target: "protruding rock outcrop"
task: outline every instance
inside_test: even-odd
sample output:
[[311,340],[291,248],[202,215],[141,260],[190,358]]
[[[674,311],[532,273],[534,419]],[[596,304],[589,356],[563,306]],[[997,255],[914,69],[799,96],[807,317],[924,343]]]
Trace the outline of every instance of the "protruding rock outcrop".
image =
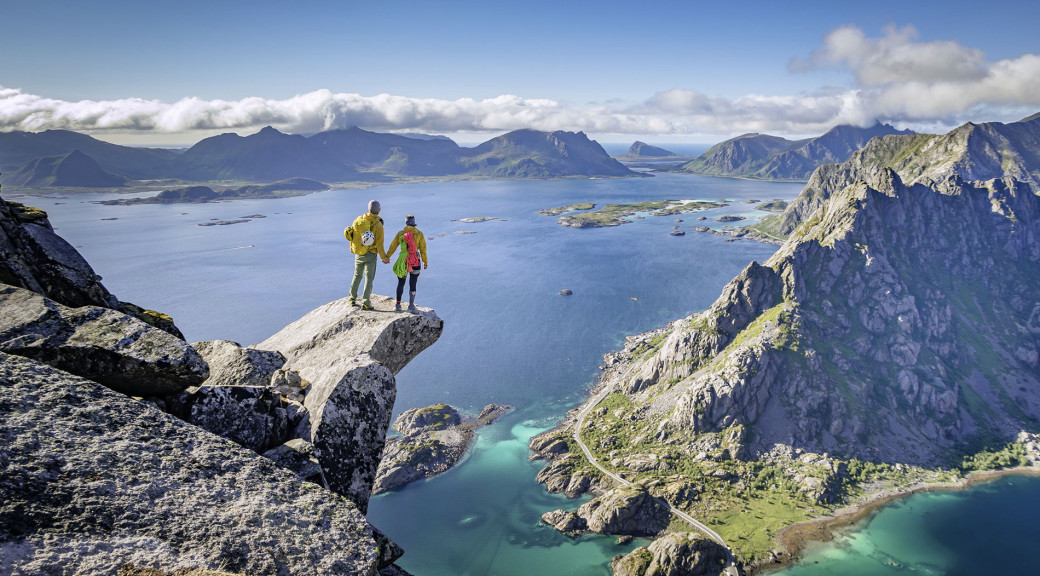
[[0,199],[0,282],[34,291],[66,306],[75,307],[90,305],[112,308],[119,308],[119,301],[100,283],[101,279],[74,247],[54,232],[44,211]]
[[421,309],[419,314],[395,312],[389,298],[373,298],[376,309],[368,312],[351,306],[346,298],[319,307],[255,347],[262,350],[279,351],[287,360],[282,368],[298,373],[310,383],[304,402],[310,422],[310,441],[328,487],[352,499],[362,510],[366,510],[385,443],[396,393],[394,374],[416,355],[438,339],[444,323],[431,309]]
[[4,390],[0,411],[3,429],[0,452],[0,572],[15,574],[85,573],[112,576],[126,563],[142,569],[216,569],[239,574],[274,576],[284,574],[373,574],[394,560],[383,551],[400,551],[369,525],[354,503],[299,478],[268,460],[158,410],[153,406],[29,359],[0,353],[0,389]]
[[95,381],[124,393],[135,396],[167,396],[202,383],[208,375],[207,365],[194,349],[182,340],[126,314],[107,308],[96,306],[67,307],[29,290],[0,284],[0,351],[31,358]]
[[[404,552],[363,519],[397,391],[393,373],[439,337],[443,323],[430,309],[416,315],[389,310],[363,311],[340,302],[321,309],[270,340],[289,352],[242,347],[230,341],[197,342],[198,352],[184,341],[168,317],[120,302],[106,290],[80,255],[49,228],[44,212],[0,201],[0,281],[0,318],[0,422],[0,573],[46,574],[73,571],[96,574],[146,575],[218,568],[241,574],[404,574],[391,563]],[[143,403],[126,395],[148,397]],[[106,390],[99,382],[127,395]]]

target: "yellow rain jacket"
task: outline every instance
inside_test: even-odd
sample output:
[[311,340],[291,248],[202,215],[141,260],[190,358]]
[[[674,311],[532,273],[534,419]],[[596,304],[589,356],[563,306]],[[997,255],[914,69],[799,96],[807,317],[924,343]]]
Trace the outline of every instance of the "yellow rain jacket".
[[405,228],[398,232],[390,243],[390,248],[388,252],[388,257],[392,256],[395,252],[400,244],[400,240],[404,233],[408,232],[412,232],[422,261],[424,263],[428,263],[426,242],[423,234],[420,230],[413,226],[405,226]]
[[377,252],[380,258],[384,259],[388,258],[384,246],[384,233],[383,220],[377,215],[370,212],[363,215],[358,219],[363,218],[370,222],[370,229],[373,233],[375,237],[375,242],[370,246],[364,246],[361,242],[361,233],[355,234],[353,239],[350,243],[351,252],[357,255],[363,255],[372,252]]

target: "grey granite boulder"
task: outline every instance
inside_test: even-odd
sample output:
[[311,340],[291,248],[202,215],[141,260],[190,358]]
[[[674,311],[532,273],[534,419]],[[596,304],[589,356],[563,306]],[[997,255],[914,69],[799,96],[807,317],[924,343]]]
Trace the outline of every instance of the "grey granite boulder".
[[34,359],[103,384],[115,390],[134,396],[163,396],[177,393],[188,387],[201,384],[208,377],[208,367],[198,353],[182,340],[126,314],[111,309],[94,306],[70,308],[28,290],[0,284],[0,351]]
[[300,418],[297,414],[295,422],[290,420],[287,402],[283,402],[279,393],[271,387],[272,376],[281,369],[286,359],[278,352],[244,348],[234,342],[223,340],[197,342],[192,344],[209,366],[209,376],[202,386],[188,390],[176,398],[170,412],[187,421],[257,452],[262,453],[283,443],[291,437],[292,429]]
[[187,403],[190,407],[185,419],[190,423],[235,442],[244,447],[259,453],[284,443],[288,439],[289,427],[288,415],[279,398],[271,389],[251,386],[214,386],[204,385],[189,394]]
[[118,309],[120,301],[100,283],[101,279],[74,247],[54,232],[44,211],[0,199],[0,282],[35,291],[63,304],[74,307],[92,305]]
[[396,395],[396,384],[393,374],[384,366],[364,355],[349,359],[341,359],[329,366],[328,371],[343,375],[332,385],[316,384],[307,396],[305,404],[309,414],[311,426],[310,440],[314,448],[314,453],[321,466],[325,485],[355,502],[363,512],[367,512],[367,507],[385,444],[385,440]]
[[263,350],[277,350],[287,358],[286,367],[297,371],[308,381],[316,383],[330,356],[348,358],[364,354],[383,364],[395,374],[420,352],[437,340],[443,328],[443,322],[431,308],[419,308],[419,314],[393,311],[393,299],[373,295],[374,310],[366,311],[350,306],[348,298],[331,302],[314,310],[254,347]]
[[184,338],[169,316],[126,302],[121,302],[100,283],[101,279],[76,249],[54,231],[44,211],[0,198],[0,282],[36,292],[50,299],[70,307],[91,305],[114,309],[131,315],[178,338]]
[[302,479],[319,485],[322,483],[321,468],[313,453],[313,446],[307,441],[299,438],[295,438],[279,446],[273,448],[264,453],[263,456],[270,459],[280,466],[293,472]]
[[384,447],[396,396],[395,373],[416,355],[438,339],[444,323],[431,309],[420,309],[420,315],[394,311],[390,300],[384,297],[372,297],[376,310],[366,311],[351,306],[346,298],[318,307],[254,348],[279,352],[287,359],[283,369],[296,372],[309,383],[304,401],[310,424],[310,434],[303,439],[310,441],[321,467],[326,486],[354,501],[362,511],[366,510]]
[[215,569],[233,573],[266,576],[289,574],[355,575],[376,573],[400,551],[369,525],[356,506],[343,497],[304,481],[271,461],[122,394],[32,360],[0,353],[0,574],[48,575],[75,574],[114,576],[126,564],[141,570]]
[[234,342],[226,340],[192,342],[192,347],[200,354],[210,367],[210,374],[205,384],[211,386],[244,386],[267,387],[271,382],[272,377],[277,370],[281,369],[286,360],[279,352],[250,348],[245,348]]

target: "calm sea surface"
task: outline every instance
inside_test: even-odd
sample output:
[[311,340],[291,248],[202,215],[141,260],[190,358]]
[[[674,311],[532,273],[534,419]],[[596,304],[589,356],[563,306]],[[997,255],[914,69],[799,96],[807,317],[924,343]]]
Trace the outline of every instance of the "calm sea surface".
[[[381,200],[389,236],[413,213],[429,242],[430,267],[419,279],[417,304],[434,308],[446,322],[442,338],[399,373],[396,412],[444,401],[473,414],[490,402],[514,405],[516,410],[482,432],[468,459],[448,473],[372,499],[370,521],[407,550],[399,564],[418,576],[507,575],[606,575],[610,558],[639,544],[620,546],[608,537],[568,538],[538,522],[543,512],[580,503],[547,493],[534,479],[543,463],[528,461],[527,440],[554,424],[585,397],[604,354],[621,346],[626,336],[651,329],[711,305],[723,286],[752,260],[765,261],[776,247],[690,231],[724,214],[761,217],[746,200],[793,199],[801,185],[662,174],[652,178],[411,184],[329,192],[294,198],[193,205],[103,206],[91,202],[119,196],[90,194],[19,199],[47,210],[57,231],[81,251],[117,297],[171,314],[189,340],[230,339],[246,345],[261,341],[311,309],[346,295],[353,262],[341,231],[374,198]],[[979,535],[950,548],[934,533],[949,529],[962,514],[975,526],[988,522],[999,528],[982,535],[1020,546],[1040,539],[1031,523],[1040,511],[1034,504],[1027,523],[1013,524],[1026,507],[1000,508],[984,499],[1036,499],[1040,482],[1018,477],[964,493],[919,496],[882,513],[862,531],[813,552],[804,567],[791,567],[785,574],[886,574],[920,564],[941,574],[978,573],[950,571],[972,555],[992,560],[990,548],[971,549]],[[536,210],[580,202],[615,203],[665,199],[720,199],[732,201],[728,207],[675,217],[648,216],[616,228],[566,229]],[[392,296],[397,280],[388,266],[380,266],[374,292]],[[235,225],[202,226],[198,223],[264,215]],[[465,224],[457,219],[494,216],[492,221]],[[684,237],[669,236],[675,225],[688,232]],[[907,550],[936,551],[908,556]]]

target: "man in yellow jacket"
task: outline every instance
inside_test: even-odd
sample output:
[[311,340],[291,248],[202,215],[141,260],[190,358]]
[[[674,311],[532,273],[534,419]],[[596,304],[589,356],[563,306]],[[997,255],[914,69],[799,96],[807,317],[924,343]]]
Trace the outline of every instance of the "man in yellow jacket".
[[371,200],[368,205],[368,212],[357,219],[368,220],[370,230],[374,236],[374,241],[369,245],[364,245],[361,233],[356,233],[350,243],[351,252],[355,254],[355,268],[349,294],[351,306],[356,306],[359,286],[364,275],[365,285],[361,306],[362,310],[371,310],[373,307],[370,299],[377,265],[376,260],[377,254],[384,264],[388,264],[389,260],[384,247],[384,239],[383,220],[378,215],[381,209],[380,203],[375,200]]

